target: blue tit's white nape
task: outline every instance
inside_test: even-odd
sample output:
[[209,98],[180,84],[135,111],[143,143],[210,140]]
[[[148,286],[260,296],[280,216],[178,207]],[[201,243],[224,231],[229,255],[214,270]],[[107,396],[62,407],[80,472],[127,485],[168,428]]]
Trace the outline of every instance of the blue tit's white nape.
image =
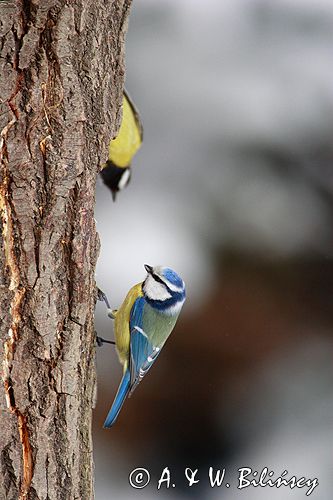
[[176,272],[169,268],[160,266],[153,267],[145,265],[147,275],[144,281],[133,286],[128,293],[119,310],[110,312],[115,321],[115,334],[116,348],[120,362],[123,366],[123,377],[121,381],[115,398],[104,424],[105,429],[111,427],[116,420],[126,397],[131,394],[155,361],[175,325],[185,300],[185,285],[183,280]]

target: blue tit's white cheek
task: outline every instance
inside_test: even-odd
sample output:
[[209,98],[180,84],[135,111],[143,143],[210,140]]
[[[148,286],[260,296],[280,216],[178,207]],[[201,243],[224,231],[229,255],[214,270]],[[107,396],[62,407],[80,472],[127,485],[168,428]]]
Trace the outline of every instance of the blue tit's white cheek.
[[128,183],[130,178],[130,170],[128,169],[126,169],[120,179],[118,186],[118,188],[120,191],[124,189]]
[[149,299],[154,300],[164,301],[170,298],[171,298],[171,294],[169,293],[164,285],[158,282],[150,275],[148,275],[144,283],[144,292]]

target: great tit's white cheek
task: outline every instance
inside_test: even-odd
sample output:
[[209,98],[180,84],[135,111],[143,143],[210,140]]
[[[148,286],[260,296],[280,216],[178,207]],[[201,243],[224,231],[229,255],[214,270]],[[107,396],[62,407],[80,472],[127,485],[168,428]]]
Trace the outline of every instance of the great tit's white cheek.
[[128,183],[130,178],[130,176],[131,174],[129,169],[126,169],[120,179],[118,186],[118,188],[120,191],[124,189]]

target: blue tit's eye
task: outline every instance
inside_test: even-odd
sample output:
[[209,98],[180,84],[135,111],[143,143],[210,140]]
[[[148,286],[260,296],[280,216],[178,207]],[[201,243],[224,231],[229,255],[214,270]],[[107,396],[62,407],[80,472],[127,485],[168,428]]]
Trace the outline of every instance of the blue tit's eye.
[[155,280],[156,281],[164,285],[165,286],[167,286],[165,282],[157,275],[153,273],[151,275]]

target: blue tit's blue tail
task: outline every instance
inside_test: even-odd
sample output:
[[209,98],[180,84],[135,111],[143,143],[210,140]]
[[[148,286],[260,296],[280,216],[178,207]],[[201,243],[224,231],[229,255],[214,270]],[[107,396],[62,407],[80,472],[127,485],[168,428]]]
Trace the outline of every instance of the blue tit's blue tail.
[[116,420],[130,388],[130,372],[128,368],[123,376],[113,403],[111,408],[104,423],[104,428],[110,428],[114,424]]

